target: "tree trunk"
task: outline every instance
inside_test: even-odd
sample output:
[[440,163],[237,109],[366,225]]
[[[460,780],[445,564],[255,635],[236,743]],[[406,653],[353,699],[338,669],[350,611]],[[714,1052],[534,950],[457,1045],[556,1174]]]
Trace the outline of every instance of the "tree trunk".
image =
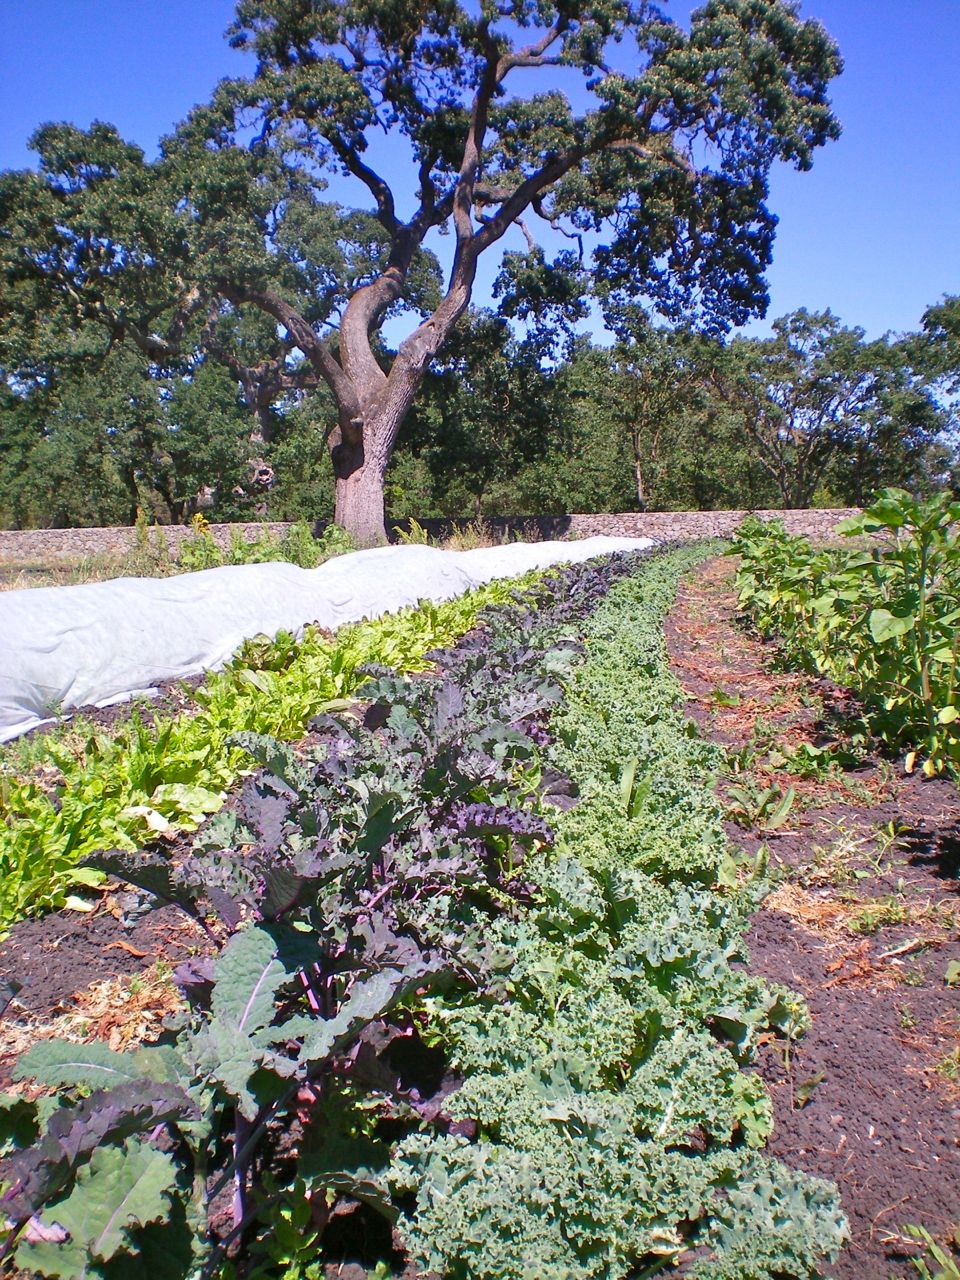
[[345,476],[336,476],[336,491],[335,522],[349,532],[359,549],[386,544],[383,476],[375,465],[370,464]]
[[[352,416],[348,406],[340,405],[340,420],[330,439],[330,449],[336,481],[335,520],[348,532],[359,547],[382,545],[388,541],[385,528],[384,479],[400,427],[420,386],[433,351],[432,346],[417,360],[412,360],[402,347],[388,378],[381,375],[380,385],[356,396],[362,406],[359,413]],[[453,325],[451,320],[443,333]]]
[[359,549],[386,544],[384,496],[384,478],[386,466],[374,456],[365,455],[363,448],[351,449],[343,442],[338,442],[331,450],[336,482],[335,522],[350,534]]
[[637,511],[644,512],[647,508],[647,500],[645,488],[645,482],[641,452],[641,443],[638,429],[634,426],[631,432],[631,438],[633,457],[634,476],[637,506]]

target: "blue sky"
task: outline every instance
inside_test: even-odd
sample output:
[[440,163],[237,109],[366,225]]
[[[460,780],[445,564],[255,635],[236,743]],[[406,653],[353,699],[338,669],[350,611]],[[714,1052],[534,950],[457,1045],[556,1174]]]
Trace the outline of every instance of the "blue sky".
[[[947,293],[960,293],[960,78],[955,67],[960,41],[960,0],[925,0],[910,6],[899,0],[803,0],[803,13],[820,19],[840,45],[847,68],[832,90],[835,108],[845,128],[842,139],[818,152],[811,173],[776,172],[770,204],[781,220],[771,273],[771,318],[801,306],[832,310],[848,324],[861,324],[871,336],[916,328],[925,307]],[[94,118],[109,121],[151,154],[159,137],[208,93],[219,77],[251,71],[251,59],[230,49],[221,36],[233,13],[232,0],[25,0],[2,0],[0,19],[0,169],[33,164],[25,141],[40,122],[66,119],[85,128]],[[690,0],[675,0],[667,9],[682,20]]]

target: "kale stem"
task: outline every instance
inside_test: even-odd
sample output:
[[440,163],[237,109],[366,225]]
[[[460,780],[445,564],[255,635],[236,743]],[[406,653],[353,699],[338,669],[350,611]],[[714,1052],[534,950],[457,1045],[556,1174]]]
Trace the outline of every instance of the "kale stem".
[[233,1146],[234,1158],[234,1174],[233,1219],[235,1228],[242,1224],[247,1214],[247,1167],[253,1148],[248,1151],[246,1147],[251,1131],[257,1126],[244,1118],[238,1108],[235,1113]]

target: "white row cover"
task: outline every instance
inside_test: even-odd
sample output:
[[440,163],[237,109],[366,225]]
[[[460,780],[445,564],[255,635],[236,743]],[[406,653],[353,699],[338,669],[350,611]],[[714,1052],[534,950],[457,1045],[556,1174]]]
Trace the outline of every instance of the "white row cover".
[[421,600],[444,601],[498,577],[509,577],[564,562],[578,562],[608,553],[643,550],[654,544],[652,539],[596,537],[574,542],[518,543],[463,552],[445,551],[425,546],[386,547],[343,555],[309,571],[282,562],[217,568],[163,579],[124,578],[88,585],[22,589],[0,593],[0,743],[84,705],[105,706],[142,694],[155,694],[158,682],[196,675],[223,666],[245,639],[261,633],[272,637],[282,630],[298,633],[310,622],[332,630],[347,622],[374,618]]

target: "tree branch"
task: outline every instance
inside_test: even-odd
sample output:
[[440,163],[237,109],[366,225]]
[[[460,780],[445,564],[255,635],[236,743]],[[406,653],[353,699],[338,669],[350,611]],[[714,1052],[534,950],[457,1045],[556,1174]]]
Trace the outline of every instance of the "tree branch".
[[295,343],[330,387],[340,407],[352,417],[359,413],[359,402],[353,383],[326,345],[299,312],[273,291],[268,289],[257,289],[221,282],[218,286],[219,292],[234,305],[252,304],[271,316],[286,329]]
[[482,39],[486,48],[486,60],[480,84],[474,98],[458,176],[453,195],[453,218],[457,239],[457,258],[473,236],[473,219],[474,189],[481,161],[490,103],[502,77],[501,62],[497,45],[490,33],[488,23],[484,19],[480,26]]
[[532,253],[536,251],[538,247],[537,243],[526,224],[521,217],[516,220],[519,228],[522,232],[526,240],[528,247],[528,251]]
[[629,139],[618,139],[607,143],[603,149],[613,152],[625,152],[635,155],[639,158],[656,162],[664,163],[678,170],[691,179],[696,177],[698,172],[695,165],[672,148],[667,148],[661,151],[652,149],[635,140]]
[[580,163],[587,153],[587,148],[577,145],[553,159],[524,181],[501,206],[500,210],[479,229],[472,238],[476,254],[482,252],[501,237],[512,222],[516,221],[539,194],[566,174],[571,168]]
[[569,20],[565,17],[560,17],[554,25],[543,36],[540,40],[502,58],[498,68],[498,83],[512,69],[518,67],[531,67],[551,65],[560,65],[561,59],[557,57],[547,59],[543,56],[548,48],[569,28]]
[[578,257],[582,264],[584,257],[584,249],[583,236],[576,232],[567,231],[555,216],[551,215],[545,208],[542,195],[534,198],[531,203],[535,213],[556,231],[563,236],[576,242],[578,246]]
[[395,235],[400,225],[396,215],[394,195],[387,182],[378,174],[361,160],[357,152],[336,136],[328,135],[327,140],[335,153],[350,173],[363,182],[374,197],[377,207],[377,219],[391,235]]

